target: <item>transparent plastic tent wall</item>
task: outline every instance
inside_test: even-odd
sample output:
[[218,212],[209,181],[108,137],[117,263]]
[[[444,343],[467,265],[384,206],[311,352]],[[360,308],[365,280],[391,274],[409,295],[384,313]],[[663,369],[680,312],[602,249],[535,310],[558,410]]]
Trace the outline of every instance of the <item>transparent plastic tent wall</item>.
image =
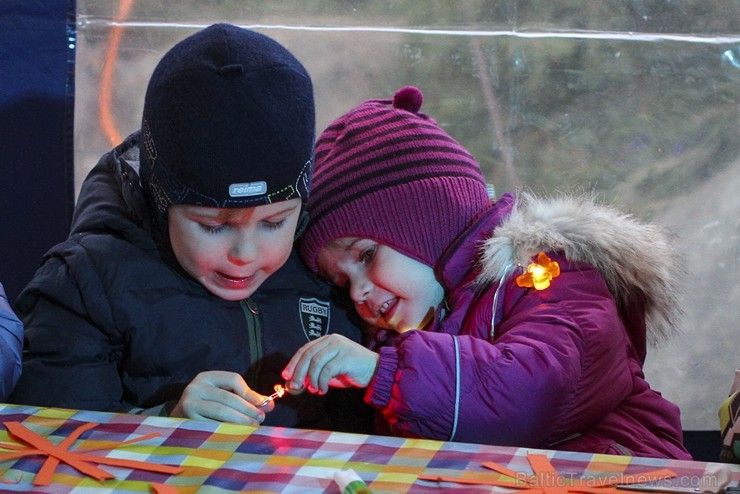
[[685,429],[718,429],[716,408],[728,394],[735,368],[740,366],[740,158],[739,150],[740,3],[721,0],[567,0],[549,1],[311,0],[271,2],[244,0],[153,2],[125,0],[77,0],[78,18],[75,121],[75,174],[77,187],[101,154],[138,128],[146,83],[159,57],[178,40],[214,22],[226,21],[255,29],[280,41],[304,63],[314,79],[319,131],[347,109],[367,99],[389,97],[403,85],[417,85],[425,94],[424,109],[474,153],[499,195],[525,187],[541,192],[564,190],[589,191],[639,217],[659,222],[671,229],[684,258],[676,260],[676,269],[687,270],[684,301],[686,314],[681,334],[649,350],[645,372],[652,385],[681,407]]

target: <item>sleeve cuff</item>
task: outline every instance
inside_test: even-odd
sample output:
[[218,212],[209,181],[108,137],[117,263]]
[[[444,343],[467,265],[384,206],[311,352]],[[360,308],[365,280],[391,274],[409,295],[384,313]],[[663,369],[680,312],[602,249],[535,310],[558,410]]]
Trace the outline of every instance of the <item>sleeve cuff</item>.
[[396,372],[398,365],[398,353],[396,347],[381,347],[379,353],[378,369],[366,393],[366,401],[373,406],[381,408],[385,408],[388,404],[390,400]]

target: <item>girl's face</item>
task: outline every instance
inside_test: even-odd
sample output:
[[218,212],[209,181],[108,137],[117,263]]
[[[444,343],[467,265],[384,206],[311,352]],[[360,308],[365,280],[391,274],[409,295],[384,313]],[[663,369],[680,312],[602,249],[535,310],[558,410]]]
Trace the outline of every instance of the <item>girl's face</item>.
[[366,322],[378,327],[403,332],[413,329],[422,329],[433,320],[434,312],[444,299],[444,289],[435,277],[432,268],[373,240],[361,238],[343,238],[331,242],[318,253],[317,262],[321,275],[337,286],[348,290],[358,313]]
[[272,204],[246,208],[217,208],[186,205],[173,205],[168,209],[169,231],[172,248],[179,263],[187,272],[213,294],[226,300],[235,301],[250,297],[266,279],[286,262],[293,247],[294,236],[301,211],[301,200],[297,198]]

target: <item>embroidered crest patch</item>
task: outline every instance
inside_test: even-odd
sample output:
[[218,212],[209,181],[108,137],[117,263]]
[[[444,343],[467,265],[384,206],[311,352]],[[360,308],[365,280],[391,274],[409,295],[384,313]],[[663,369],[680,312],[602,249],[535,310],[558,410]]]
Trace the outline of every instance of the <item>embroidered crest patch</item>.
[[322,301],[315,298],[308,299],[300,298],[299,304],[301,320],[304,331],[308,340],[311,341],[328,334],[330,319],[330,306],[328,302]]

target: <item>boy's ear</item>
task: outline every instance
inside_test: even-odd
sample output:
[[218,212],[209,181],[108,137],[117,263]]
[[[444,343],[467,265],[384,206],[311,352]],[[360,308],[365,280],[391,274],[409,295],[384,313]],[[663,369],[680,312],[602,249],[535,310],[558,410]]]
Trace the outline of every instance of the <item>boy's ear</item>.
[[296,230],[294,236],[294,241],[298,239],[303,233],[306,229],[308,225],[309,219],[309,214],[306,210],[302,210],[299,218]]

